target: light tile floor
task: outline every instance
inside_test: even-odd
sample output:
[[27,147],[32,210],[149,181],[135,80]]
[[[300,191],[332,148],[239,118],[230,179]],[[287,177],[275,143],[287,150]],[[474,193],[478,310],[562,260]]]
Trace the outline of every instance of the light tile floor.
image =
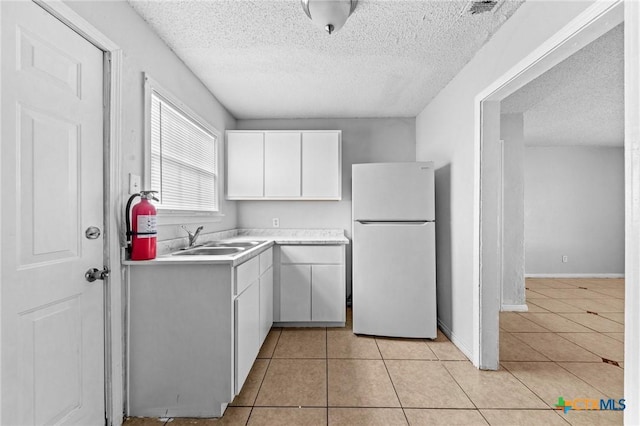
[[[221,419],[170,419],[166,425],[408,425],[559,425],[622,424],[622,413],[607,411],[570,411],[565,414],[553,408],[560,395],[567,400],[575,398],[623,398],[623,310],[624,280],[566,279],[527,279],[528,313],[502,313],[500,317],[500,351],[501,367],[499,371],[478,371],[440,331],[436,340],[374,338],[353,335],[349,320],[345,329],[273,329],[266,340],[243,388]],[[162,425],[159,419],[129,418],[125,426]]]

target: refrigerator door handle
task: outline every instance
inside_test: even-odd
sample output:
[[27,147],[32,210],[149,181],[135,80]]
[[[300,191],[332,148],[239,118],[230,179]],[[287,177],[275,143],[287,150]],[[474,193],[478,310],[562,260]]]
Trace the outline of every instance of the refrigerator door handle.
[[366,226],[369,225],[423,225],[428,223],[432,223],[434,221],[370,221],[360,220],[356,222],[358,222]]

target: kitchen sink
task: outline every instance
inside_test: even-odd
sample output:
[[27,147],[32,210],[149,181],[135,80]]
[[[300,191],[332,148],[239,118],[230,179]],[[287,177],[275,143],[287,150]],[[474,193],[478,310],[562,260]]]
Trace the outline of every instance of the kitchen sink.
[[245,241],[229,242],[219,241],[207,244],[206,243],[206,247],[228,247],[247,248],[257,246],[265,241]]
[[245,248],[239,247],[197,247],[172,253],[173,256],[191,256],[195,255],[206,256],[214,256],[233,255],[245,250]]

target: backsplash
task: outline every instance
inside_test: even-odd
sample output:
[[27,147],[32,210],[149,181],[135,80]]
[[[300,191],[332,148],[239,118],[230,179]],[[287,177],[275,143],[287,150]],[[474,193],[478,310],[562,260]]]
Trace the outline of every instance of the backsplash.
[[344,237],[344,229],[291,229],[269,228],[250,228],[246,229],[237,229],[237,236],[268,236],[305,237],[315,237],[313,238],[321,237]]
[[[344,237],[344,230],[340,229],[271,229],[267,228],[263,229],[235,229],[209,233],[200,235],[197,241],[198,244],[207,243],[214,241],[239,237],[249,236],[254,237],[293,237],[303,239],[308,238],[319,239]],[[159,256],[167,254],[185,247],[188,245],[188,237],[184,237],[160,241],[157,242],[157,255]]]
[[[184,237],[160,241],[157,242],[157,254],[158,256],[167,254],[185,247],[189,245],[189,240],[187,236]],[[238,230],[228,230],[209,233],[200,235],[197,240],[198,244],[206,243],[218,240],[233,238],[238,235]]]

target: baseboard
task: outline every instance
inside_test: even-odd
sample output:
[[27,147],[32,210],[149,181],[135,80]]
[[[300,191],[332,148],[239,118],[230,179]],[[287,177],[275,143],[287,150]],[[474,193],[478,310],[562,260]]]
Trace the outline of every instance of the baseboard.
[[623,278],[626,276],[623,274],[594,274],[596,273],[579,274],[571,273],[567,274],[555,273],[550,274],[525,274],[525,278],[593,278],[597,279],[610,278]]
[[304,322],[274,321],[272,326],[275,327],[291,328],[293,327],[297,328],[308,327],[312,328],[315,327],[327,327],[344,328],[346,324],[345,322],[322,322],[318,321],[314,322],[308,321],[310,322]]
[[438,325],[440,329],[443,333],[469,360],[473,360],[473,352],[458,338],[456,336],[439,318],[438,320]]
[[501,311],[506,312],[528,312],[528,308],[527,304],[505,304],[501,306]]

